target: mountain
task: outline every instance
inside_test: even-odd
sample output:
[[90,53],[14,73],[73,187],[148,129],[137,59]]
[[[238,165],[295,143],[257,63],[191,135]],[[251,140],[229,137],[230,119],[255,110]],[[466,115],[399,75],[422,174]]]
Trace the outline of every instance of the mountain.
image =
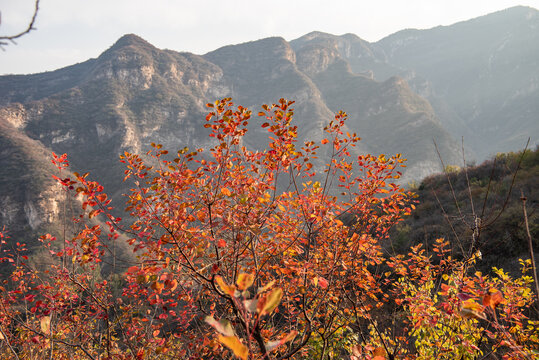
[[[299,141],[323,138],[323,128],[339,109],[348,112],[347,129],[358,133],[362,140],[354,153],[402,153],[409,160],[401,182],[405,184],[441,170],[440,162],[433,144],[434,140],[446,165],[461,163],[460,136],[465,135],[467,156],[474,152],[480,158],[507,148],[518,149],[525,132],[537,139],[537,90],[536,83],[538,53],[535,40],[536,10],[519,7],[455,25],[427,30],[405,30],[375,43],[369,43],[352,34],[338,36],[315,32],[289,42],[277,37],[224,47],[203,55],[158,49],[136,35],[125,35],[97,58],[58,70],[39,74],[0,76],[0,163],[0,223],[18,235],[29,229],[36,234],[50,227],[58,229],[62,218],[63,195],[49,178],[54,171],[50,162],[50,152],[68,153],[73,170],[91,173],[91,177],[100,181],[119,205],[127,186],[122,183],[123,169],[117,156],[125,151],[145,153],[153,141],[172,151],[186,146],[208,148],[212,144],[203,125],[206,112],[205,104],[230,95],[236,103],[257,110],[261,104],[275,102],[282,97],[294,100],[296,124],[300,130]],[[253,119],[245,145],[255,150],[267,142],[266,135],[258,129],[258,119]],[[487,75],[476,74],[492,56],[492,68]],[[465,48],[456,41],[468,31]]]
[[[377,58],[400,70],[415,91],[429,100],[447,129],[458,138],[465,135],[465,140],[481,160],[497,152],[513,151],[524,147],[527,138],[531,137],[533,145],[538,144],[539,126],[539,32],[539,11],[532,8],[519,6],[449,26],[442,26],[427,30],[403,30],[381,40],[372,46],[384,55]],[[364,62],[356,69],[371,69],[370,60]],[[387,72],[379,71],[380,80],[387,76]]]
[[330,44],[349,65],[352,71],[382,82],[394,76],[399,76],[406,80],[413,91],[428,101],[446,130],[459,140],[463,135],[467,148],[481,161],[496,153],[522,149],[530,136],[533,147],[539,143],[539,54],[539,11],[528,7],[519,6],[448,26],[442,26],[425,30],[409,29],[400,31],[374,43],[367,42],[352,34],[337,36],[314,32],[291,42],[297,48],[306,43]]
[[365,150],[375,153],[402,153],[409,159],[405,182],[421,178],[441,170],[439,161],[431,141],[435,140],[443,153],[451,163],[459,163],[459,146],[452,136],[445,130],[429,102],[417,95],[403,78],[394,76],[382,82],[375,81],[370,74],[354,73],[351,64],[347,59],[353,56],[360,58],[365,55],[370,56],[371,52],[367,49],[364,41],[356,37],[347,35],[339,37],[321,33],[311,33],[291,43],[296,51],[298,68],[309,76],[321,92],[323,100],[333,112],[344,108],[350,116],[348,126],[360,134]]

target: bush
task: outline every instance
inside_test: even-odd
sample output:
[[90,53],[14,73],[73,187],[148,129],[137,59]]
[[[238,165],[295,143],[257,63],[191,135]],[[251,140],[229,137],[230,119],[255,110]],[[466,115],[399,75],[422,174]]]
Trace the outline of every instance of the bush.
[[[64,248],[51,234],[40,238],[53,258],[58,259],[46,272],[30,267],[23,255],[6,253],[2,260],[14,264],[14,270],[2,289],[0,318],[1,353],[4,358],[49,357],[57,359],[135,359],[172,358],[191,359],[235,356],[242,359],[320,358],[384,359],[450,356],[453,346],[464,359],[492,352],[511,358],[531,357],[538,340],[533,330],[536,323],[527,320],[523,313],[533,300],[528,277],[510,281],[500,269],[499,280],[468,274],[470,260],[459,263],[447,256],[446,243],[440,239],[435,266],[418,246],[408,256],[384,257],[380,243],[388,237],[389,229],[412,211],[411,197],[392,181],[400,177],[401,157],[362,155],[352,162],[348,151],[359,141],[357,135],[341,132],[347,116],[340,111],[325,129],[326,137],[318,144],[310,140],[298,148],[296,127],[292,123],[292,102],[281,99],[278,104],[263,105],[259,116],[270,136],[266,150],[252,152],[241,145],[252,112],[225,99],[211,104],[206,124],[216,141],[213,149],[181,150],[173,158],[156,143],[146,158],[125,152],[120,159],[126,165],[125,178],[134,185],[127,197],[127,219],[115,217],[101,185],[80,174],[69,175],[67,156],[55,156],[54,162],[63,174],[56,179],[68,190],[78,194],[84,212],[80,220],[86,225]],[[106,276],[101,269],[123,237],[137,256],[124,273]],[[333,156],[320,172],[316,153],[321,145]]]

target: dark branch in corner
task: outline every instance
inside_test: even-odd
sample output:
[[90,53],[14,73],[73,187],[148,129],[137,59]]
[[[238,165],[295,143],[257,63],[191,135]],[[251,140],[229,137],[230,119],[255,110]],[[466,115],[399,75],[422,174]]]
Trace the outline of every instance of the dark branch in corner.
[[[35,30],[34,26],[37,16],[39,9],[39,1],[41,0],[36,0],[33,15],[29,24],[25,30],[19,33],[14,35],[0,36],[0,48],[5,51],[4,46],[8,46],[10,42],[14,44],[16,44],[15,39],[19,38],[33,30]],[[0,18],[0,25],[1,23],[1,16]]]

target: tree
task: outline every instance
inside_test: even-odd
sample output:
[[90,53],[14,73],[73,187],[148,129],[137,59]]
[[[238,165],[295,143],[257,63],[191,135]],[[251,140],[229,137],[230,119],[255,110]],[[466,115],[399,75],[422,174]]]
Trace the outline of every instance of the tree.
[[[413,210],[412,196],[394,183],[404,160],[399,154],[393,157],[363,155],[352,161],[348,152],[359,140],[356,134],[341,132],[347,116],[340,111],[325,129],[326,137],[318,144],[309,140],[299,147],[291,102],[282,99],[258,113],[269,136],[266,150],[250,151],[241,143],[253,113],[240,105],[236,108],[229,98],[208,105],[212,110],[205,119],[216,144],[210,151],[182,149],[173,157],[157,143],[146,156],[124,153],[120,160],[126,164],[125,179],[134,185],[127,196],[126,220],[114,216],[103,187],[83,174],[68,174],[67,155],[55,156],[54,161],[63,175],[56,179],[67,189],[77,194],[84,213],[76,220],[84,227],[63,249],[50,234],[40,238],[53,257],[70,261],[54,263],[46,273],[32,268],[22,254],[5,254],[4,260],[16,266],[2,290],[0,322],[3,355],[93,359],[210,358],[232,355],[242,359],[333,358],[392,359],[430,356],[429,350],[461,346],[463,358],[494,352],[529,358],[537,338],[532,331],[536,323],[528,322],[523,313],[532,300],[526,277],[510,283],[501,271],[499,281],[467,273],[468,263],[448,258],[442,239],[438,248],[439,258],[437,265],[417,247],[408,256],[385,257],[381,245],[391,227]],[[123,274],[104,275],[102,265],[114,252],[114,245],[124,238],[138,257]],[[315,157],[321,146],[332,154],[331,161],[321,168]],[[390,324],[386,311],[394,317]]]
[[[4,49],[3,46],[7,46],[11,43],[15,44],[15,40],[25,35],[33,30],[35,30],[34,26],[37,16],[39,9],[39,0],[35,0],[34,9],[31,19],[27,27],[22,31],[16,34],[8,35],[4,35],[0,36],[0,48]],[[1,12],[0,14],[0,25],[1,23]]]

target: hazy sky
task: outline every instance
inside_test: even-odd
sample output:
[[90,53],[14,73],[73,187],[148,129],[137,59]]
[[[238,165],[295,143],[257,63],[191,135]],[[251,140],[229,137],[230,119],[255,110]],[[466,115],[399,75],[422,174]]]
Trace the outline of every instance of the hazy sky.
[[[228,44],[234,44],[272,36],[282,36],[288,41],[315,30],[336,34],[353,33],[368,41],[376,41],[392,33],[405,28],[429,28],[439,25],[447,25],[518,5],[525,5],[539,9],[539,0],[371,0],[270,0],[266,1],[248,0],[41,0],[36,26],[37,30],[19,39],[16,45],[9,45],[0,52],[0,74],[19,73],[32,73],[52,70],[96,57],[125,33],[135,33],[159,48],[165,48],[202,54]],[[31,17],[34,0],[0,0],[1,21],[0,35],[14,34],[25,29]]]

